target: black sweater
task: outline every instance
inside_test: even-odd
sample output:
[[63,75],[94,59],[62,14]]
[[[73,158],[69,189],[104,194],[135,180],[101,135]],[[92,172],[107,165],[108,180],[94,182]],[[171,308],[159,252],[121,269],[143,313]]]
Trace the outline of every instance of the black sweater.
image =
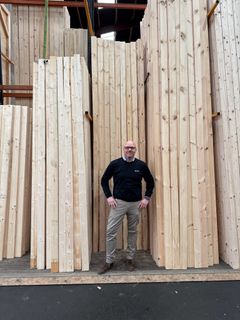
[[127,162],[122,157],[111,162],[102,176],[101,183],[104,193],[107,198],[112,196],[109,186],[109,180],[113,177],[114,186],[113,189],[113,198],[120,199],[129,202],[140,201],[142,198],[142,177],[146,182],[146,189],[145,196],[151,197],[154,186],[154,180],[152,175],[149,169],[146,164],[142,161],[135,158],[135,160],[131,162]]

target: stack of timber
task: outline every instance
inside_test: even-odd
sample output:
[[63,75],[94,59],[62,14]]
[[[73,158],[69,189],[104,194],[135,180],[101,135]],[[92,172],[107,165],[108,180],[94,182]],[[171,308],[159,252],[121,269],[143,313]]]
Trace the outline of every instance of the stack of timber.
[[[219,235],[220,257],[234,268],[240,268],[240,175],[240,128],[240,59],[240,2],[237,0],[226,1],[222,0],[219,4],[209,22],[211,58],[212,90],[213,112],[220,112],[220,116],[214,118],[214,126],[216,177],[217,199],[217,204],[219,224]],[[212,5],[214,1],[209,1],[209,9]]]
[[156,182],[155,195],[152,200],[150,214],[151,219],[150,223],[151,249],[153,257],[158,265],[171,269],[193,267],[206,267],[218,263],[218,246],[213,149],[212,126],[212,115],[210,93],[210,80],[207,19],[207,4],[205,0],[168,0],[162,1],[152,0],[148,3],[141,26],[141,36],[143,40],[145,52],[145,72],[149,74],[147,84],[147,154],[149,166],[155,176]]
[[86,63],[88,60],[88,30],[83,29],[79,29],[67,28],[65,29],[64,30],[64,56],[71,56],[75,54],[80,54],[83,58],[84,56]]
[[[122,149],[127,140],[135,140],[138,150],[136,156],[145,161],[145,119],[143,53],[141,40],[139,40],[135,43],[128,43],[109,41],[92,37],[91,48],[92,46],[92,81],[93,103],[93,158],[94,163],[93,172],[94,193],[93,228],[93,251],[105,251],[105,243],[106,225],[109,209],[106,205],[106,200],[100,184],[101,178],[108,164],[113,160],[122,156]],[[139,249],[147,249],[149,245],[148,242],[148,218],[146,210],[143,209],[139,226],[138,239],[137,245]],[[127,244],[127,220],[125,219],[118,235],[117,242],[118,248],[126,248]]]
[[0,107],[0,261],[4,258],[9,258],[20,257],[29,250],[30,236],[30,218],[31,192],[30,190],[31,180],[31,110],[27,107],[5,105]]
[[[14,63],[13,78],[14,84],[19,85],[32,85],[33,79],[33,62],[43,57],[44,33],[44,6],[31,6],[13,5],[11,13],[12,39],[12,58]],[[63,7],[59,8],[49,7],[48,29],[47,50],[47,57],[54,56],[64,56],[64,49],[63,32],[64,28],[70,27],[70,18],[66,8]],[[32,106],[32,100],[28,98],[18,98],[13,102],[16,104]]]
[[90,126],[89,119],[85,116],[85,112],[90,112],[89,76],[85,60],[78,55],[72,57],[52,57],[48,60],[39,59],[38,64],[34,64],[33,115],[32,192],[31,233],[31,267],[39,269],[47,268],[54,272],[70,272],[75,269],[88,270],[91,251],[91,167]]
[[[7,84],[11,83],[10,82],[11,76],[11,66],[10,45],[11,38],[10,25],[10,14],[6,7],[2,4],[0,4],[0,35],[1,35],[0,39],[1,59],[2,80],[2,83]],[[4,102],[4,103],[8,103],[8,99],[6,98]]]

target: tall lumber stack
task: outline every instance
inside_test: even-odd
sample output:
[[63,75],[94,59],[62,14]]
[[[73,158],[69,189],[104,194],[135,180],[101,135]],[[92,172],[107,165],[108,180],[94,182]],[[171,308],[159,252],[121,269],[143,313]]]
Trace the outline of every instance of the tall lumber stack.
[[[14,64],[14,75],[13,80],[16,85],[32,85],[33,77],[33,62],[43,57],[44,21],[44,6],[31,6],[13,5],[11,14],[12,36],[12,57]],[[63,32],[64,28],[69,27],[70,22],[68,13],[66,8],[63,7],[59,8],[54,8],[50,7],[49,10],[48,32],[47,47],[47,57],[54,56],[64,56]],[[19,98],[15,100],[15,104],[30,105],[33,103],[28,99]]]
[[[213,96],[212,94],[213,108],[214,112],[220,112],[220,116],[214,118],[214,128],[215,150],[216,157],[215,161],[216,167],[217,205],[219,221],[219,235],[220,257],[234,268],[240,268],[240,214],[239,210],[240,206],[240,163],[239,159],[240,151],[240,90],[240,41],[240,2],[237,0],[226,1],[222,0],[216,9],[214,14],[211,18],[209,24],[210,35],[211,65]],[[209,9],[214,1],[209,1]]]
[[[139,40],[135,43],[128,43],[109,41],[92,37],[92,79],[93,101],[93,159],[94,163],[93,172],[93,181],[94,185],[93,192],[94,196],[93,223],[93,247],[94,251],[101,251],[105,250],[105,241],[106,223],[109,209],[106,205],[106,200],[101,188],[100,181],[104,171],[111,160],[121,157],[123,147],[127,140],[134,140],[139,148],[136,156],[145,161],[145,117],[144,94],[143,61],[143,54],[141,41]],[[148,218],[145,210],[143,210],[139,227],[138,242],[138,248],[148,249]],[[123,225],[119,233],[117,241],[118,248],[122,248],[126,247],[127,237],[127,222],[125,219]]]
[[[23,6],[13,6],[11,15],[12,35],[12,58],[14,63],[13,74],[13,80],[16,85],[32,85],[33,81],[33,62],[37,62],[39,58],[43,58],[43,42],[44,36],[43,32],[44,18],[44,6]],[[47,48],[47,59],[51,56],[70,56],[74,54],[81,54],[87,61],[88,49],[88,37],[87,30],[79,29],[70,29],[70,18],[66,8],[58,8],[50,7],[49,10]],[[14,103],[22,104],[32,106],[32,99],[16,98]]]
[[63,34],[64,40],[64,56],[71,56],[75,54],[80,54],[83,58],[84,56],[86,63],[88,60],[88,30],[84,29],[79,29],[68,28],[64,29],[64,36]]
[[[10,82],[11,76],[10,71],[11,59],[10,44],[11,40],[10,19],[10,14],[6,7],[2,4],[0,4],[0,25],[1,45],[1,51],[2,71],[2,80],[4,84],[9,84]],[[7,98],[4,102],[4,103],[8,103],[8,99]]]
[[32,188],[31,241],[31,267],[39,269],[49,268],[54,272],[70,272],[75,269],[88,270],[89,266],[91,249],[91,166],[90,127],[89,120],[85,117],[85,112],[90,112],[89,77],[85,61],[78,54],[73,57],[53,57],[49,60],[40,60],[34,67],[33,120]]
[[0,107],[0,261],[4,258],[9,258],[20,257],[29,250],[30,236],[30,210],[31,198],[30,194],[31,174],[31,110],[27,107],[5,105]]
[[156,182],[155,195],[151,202],[150,221],[151,250],[154,259],[159,266],[164,266],[168,269],[195,267],[205,267],[218,263],[218,247],[214,171],[210,86],[207,16],[207,3],[203,0],[177,0],[161,1],[153,0],[148,3],[142,23],[141,31],[145,52],[145,74],[149,73],[147,84],[147,155],[150,168],[155,176]]

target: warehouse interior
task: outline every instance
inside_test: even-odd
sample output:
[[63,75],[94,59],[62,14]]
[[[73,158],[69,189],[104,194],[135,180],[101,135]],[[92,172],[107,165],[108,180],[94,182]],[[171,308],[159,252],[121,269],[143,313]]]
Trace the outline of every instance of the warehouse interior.
[[[77,1],[3,0],[1,4],[1,74],[0,95],[2,102],[0,113],[0,285],[37,284],[196,281],[240,280],[240,254],[239,211],[240,199],[239,127],[240,47],[239,1],[198,0],[174,1],[141,0],[133,1],[121,0],[111,4],[93,0]],[[123,221],[117,241],[119,251],[115,268],[106,276],[99,276],[96,271],[104,260],[106,229],[108,210],[100,184],[100,179],[108,163],[113,159],[121,156],[123,144],[128,140],[137,141],[138,156],[148,164],[155,177],[155,191],[148,210],[142,212],[138,232],[136,261],[137,271],[127,274],[124,262],[124,250],[127,244],[127,220]],[[110,41],[103,36],[114,31],[114,37]]]

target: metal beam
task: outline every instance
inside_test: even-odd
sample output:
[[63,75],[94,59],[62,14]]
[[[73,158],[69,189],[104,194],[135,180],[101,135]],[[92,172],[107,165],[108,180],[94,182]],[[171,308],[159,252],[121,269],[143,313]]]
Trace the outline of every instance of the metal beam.
[[210,18],[213,14],[220,1],[218,0],[216,0],[216,1],[213,5],[209,12],[208,13],[208,19],[210,19]]
[[33,86],[31,85],[0,85],[0,90],[18,90],[22,91],[21,90],[25,91],[26,90],[28,91],[33,90]]
[[91,17],[89,9],[88,0],[84,0],[85,11],[87,19],[88,28],[90,36],[94,36],[94,32],[93,30]]
[[[146,4],[137,4],[131,3],[133,4],[123,3],[113,3],[115,4],[107,3],[94,3],[94,8],[104,8],[115,9],[136,10],[145,10],[146,6]],[[4,4],[25,5],[34,6],[44,6],[44,0],[1,0],[1,3]],[[84,8],[84,2],[74,1],[49,1],[49,6],[57,7],[61,7],[65,6],[74,8],[81,7],[79,8]]]

